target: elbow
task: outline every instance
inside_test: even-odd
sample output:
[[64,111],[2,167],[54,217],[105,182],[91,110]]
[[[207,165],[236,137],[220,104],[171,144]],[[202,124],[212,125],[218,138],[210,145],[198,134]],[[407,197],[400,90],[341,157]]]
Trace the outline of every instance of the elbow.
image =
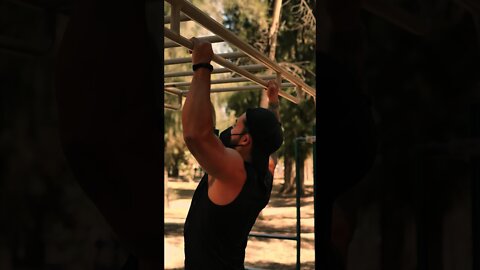
[[196,148],[200,141],[199,137],[197,135],[189,134],[185,134],[185,132],[183,137],[186,145],[190,152],[193,152],[195,148]]
[[185,134],[184,132],[183,138],[188,148],[190,148],[191,145],[194,144],[197,139],[196,138],[196,137],[190,134]]

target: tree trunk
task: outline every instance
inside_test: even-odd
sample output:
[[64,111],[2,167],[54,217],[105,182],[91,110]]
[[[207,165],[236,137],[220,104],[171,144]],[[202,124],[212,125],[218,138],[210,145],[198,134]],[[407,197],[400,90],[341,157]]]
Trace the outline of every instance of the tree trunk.
[[[282,3],[282,0],[275,0],[273,10],[274,8],[272,19],[272,24],[269,31],[268,46],[268,58],[275,61],[276,46],[277,42],[277,38],[279,26]],[[268,98],[266,94],[266,91],[262,91],[262,94],[260,103],[260,107],[265,108],[267,108],[268,104]],[[267,72],[270,73],[271,75],[271,72]]]
[[284,183],[280,191],[280,193],[287,194],[292,193],[294,187],[294,183],[293,170],[293,161],[290,157],[286,156],[285,155],[284,162]]
[[171,176],[173,177],[177,177],[179,176],[179,172],[178,165],[174,165],[172,168],[171,172]]

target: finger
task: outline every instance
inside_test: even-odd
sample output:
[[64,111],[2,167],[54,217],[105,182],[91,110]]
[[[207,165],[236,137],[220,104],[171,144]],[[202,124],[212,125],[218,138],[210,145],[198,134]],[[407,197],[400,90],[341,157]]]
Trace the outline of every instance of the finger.
[[196,37],[193,37],[189,40],[192,42],[192,47],[195,48],[196,44],[197,46],[198,40]]

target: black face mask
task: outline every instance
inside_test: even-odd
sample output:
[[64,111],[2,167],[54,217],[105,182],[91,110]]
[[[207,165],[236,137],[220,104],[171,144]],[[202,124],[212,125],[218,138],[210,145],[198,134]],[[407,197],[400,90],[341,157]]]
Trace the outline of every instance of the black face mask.
[[247,133],[247,132],[242,133],[238,134],[231,134],[231,131],[233,127],[230,127],[221,132],[219,137],[224,146],[229,148],[233,148],[237,146],[242,146],[239,144],[233,144],[231,140],[231,136],[234,135],[243,135]]

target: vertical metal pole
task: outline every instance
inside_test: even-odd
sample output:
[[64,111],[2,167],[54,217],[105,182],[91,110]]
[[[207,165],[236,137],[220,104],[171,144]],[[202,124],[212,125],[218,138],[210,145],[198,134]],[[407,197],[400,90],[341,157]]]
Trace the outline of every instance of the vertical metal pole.
[[279,72],[277,72],[276,77],[276,81],[279,86],[283,85],[282,84],[282,74]]
[[[480,270],[480,253],[479,255],[480,247],[480,186],[480,156],[475,155],[471,157],[472,175],[472,242],[473,240],[472,247],[472,268],[475,270]],[[472,104],[471,107],[470,117],[471,127],[471,135],[474,139],[480,137],[480,104]]]
[[180,34],[180,18],[181,4],[174,1],[171,4],[171,17],[170,30],[178,34]]
[[301,172],[300,163],[299,146],[300,140],[304,139],[300,137],[295,139],[294,145],[296,165],[296,220],[297,222],[296,227],[297,235],[296,233],[297,241],[297,254],[296,270],[300,270],[300,259],[301,237],[301,228],[300,217],[301,213],[300,212],[300,194],[301,192],[300,187],[301,189],[300,182],[300,170]]
[[299,100],[305,99],[303,98],[305,97],[303,92],[302,91],[302,87],[297,85],[295,88],[297,93],[297,97],[299,98]]

